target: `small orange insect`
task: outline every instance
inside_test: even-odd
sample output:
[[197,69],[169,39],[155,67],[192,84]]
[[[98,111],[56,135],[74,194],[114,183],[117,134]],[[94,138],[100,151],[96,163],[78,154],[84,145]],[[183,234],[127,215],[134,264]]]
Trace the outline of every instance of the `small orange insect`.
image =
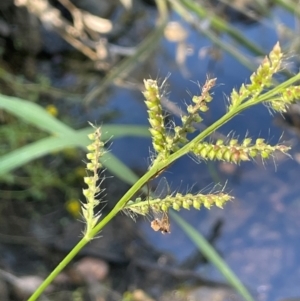
[[[171,233],[170,230],[170,224],[167,212],[166,211],[162,212],[156,211],[155,209],[151,207],[150,203],[149,203],[149,207],[153,213],[154,218],[151,222],[151,228],[155,231],[159,231],[163,234]],[[160,198],[164,198],[165,195],[167,195],[169,188],[166,178],[162,178],[159,183],[156,189],[154,194],[158,196]],[[149,185],[148,188],[149,190]],[[149,197],[148,200],[149,201]]]
[[170,224],[168,216],[166,212],[163,212],[163,216],[159,218],[157,216],[151,223],[151,228],[155,231],[159,231],[163,234],[166,234],[171,233],[170,228]]

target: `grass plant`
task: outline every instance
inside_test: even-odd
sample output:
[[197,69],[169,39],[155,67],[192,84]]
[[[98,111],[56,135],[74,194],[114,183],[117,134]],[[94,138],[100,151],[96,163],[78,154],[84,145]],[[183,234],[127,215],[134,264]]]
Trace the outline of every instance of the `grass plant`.
[[[219,160],[237,164],[259,158],[263,160],[273,158],[278,151],[287,154],[290,148],[283,144],[270,145],[258,137],[253,144],[251,138],[246,138],[241,141],[232,138],[227,141],[219,140],[213,143],[208,142],[210,135],[227,122],[243,111],[255,105],[263,103],[271,110],[281,113],[286,111],[287,107],[300,97],[300,86],[294,85],[300,78],[300,73],[281,84],[274,86],[273,76],[281,70],[283,55],[278,42],[268,56],[262,62],[256,72],[251,75],[249,84],[244,84],[237,90],[233,90],[229,98],[227,111],[221,118],[201,132],[195,138],[190,138],[190,134],[196,131],[194,124],[202,121],[202,115],[209,110],[209,105],[212,100],[212,91],[217,79],[207,79],[199,95],[192,96],[192,104],[187,107],[187,115],[182,117],[180,126],[173,123],[167,128],[165,124],[161,106],[162,88],[156,80],[149,79],[144,81],[145,89],[143,93],[148,111],[153,148],[155,153],[148,171],[140,178],[134,184],[124,195],[110,212],[106,216],[102,217],[99,212],[94,211],[95,206],[101,203],[101,185],[102,181],[99,175],[99,170],[102,166],[103,158],[106,153],[103,142],[104,130],[96,127],[93,133],[89,135],[90,142],[87,155],[88,162],[86,167],[87,175],[84,180],[87,186],[83,191],[86,201],[82,206],[82,215],[86,226],[82,238],[78,243],[45,280],[29,299],[31,301],[36,300],[42,294],[45,289],[87,243],[94,239],[97,235],[116,215],[125,210],[138,214],[144,215],[151,208],[167,215],[170,208],[177,210],[216,206],[221,207],[234,198],[223,191],[206,194],[171,194],[162,199],[154,197],[146,200],[139,199],[133,200],[134,195],[150,181],[159,175],[179,158],[185,155],[192,155],[203,161],[214,160]],[[253,300],[247,290],[239,290],[246,300]],[[168,233],[161,225],[159,230]],[[176,220],[180,223],[180,219]]]
[[[154,196],[146,200],[132,198],[144,185],[156,177],[182,156],[191,155],[201,161],[213,161],[220,160],[236,164],[259,158],[263,160],[274,157],[277,151],[287,154],[289,147],[283,144],[270,145],[260,138],[253,139],[246,137],[240,141],[236,139],[219,139],[212,142],[211,136],[219,128],[242,111],[263,102],[271,111],[284,112],[290,103],[299,98],[299,86],[293,86],[300,77],[299,73],[281,84],[274,80],[273,75],[281,70],[282,53],[280,47],[276,45],[270,55],[250,78],[250,83],[231,93],[228,102],[228,110],[224,116],[191,140],[189,134],[196,131],[194,125],[202,121],[202,116],[209,108],[209,104],[212,99],[210,90],[215,86],[216,79],[208,79],[203,86],[201,95],[193,96],[193,104],[187,108],[188,115],[182,118],[182,124],[166,128],[161,108],[161,94],[162,88],[155,80],[146,80],[144,95],[149,114],[150,130],[140,126],[127,126],[103,125],[100,129],[96,127],[91,141],[87,138],[91,131],[90,127],[76,131],[52,116],[36,104],[17,98],[0,95],[0,108],[47,133],[47,137],[39,138],[27,145],[22,146],[0,157],[0,176],[9,173],[31,161],[48,154],[72,147],[85,148],[89,143],[87,172],[90,174],[84,178],[88,187],[84,191],[87,202],[82,204],[82,214],[86,224],[86,228],[82,239],[51,274],[29,300],[35,300],[85,244],[95,237],[116,214],[125,210],[135,214],[148,215],[149,209],[167,214],[182,227],[207,258],[216,265],[226,278],[246,300],[253,300],[250,294],[234,276],[204,239],[172,210],[209,208],[213,206],[221,207],[234,198],[222,190],[214,193],[193,195],[189,194],[172,193],[163,199]],[[264,56],[264,51],[234,27],[205,6],[190,0],[168,0],[168,5],[201,34],[206,36],[216,45],[234,57],[250,70],[254,71],[255,65],[252,60],[232,45],[237,44],[257,56]],[[159,18],[152,33],[138,45],[136,53],[131,57],[124,59],[109,72],[102,82],[85,97],[85,102],[90,102],[97,97],[110,85],[120,77],[127,78],[128,73],[154,50],[163,34],[168,18],[167,0],[156,0]],[[127,136],[152,137],[154,153],[152,163],[147,173],[140,179],[125,165],[121,161],[106,150],[103,143],[109,139]],[[98,212],[94,212],[94,207],[100,202],[101,188],[98,184],[102,181],[98,171],[101,167],[105,167],[112,173],[129,184],[133,185],[110,213],[102,219]],[[0,78],[20,91],[17,95],[25,95],[26,91],[38,95],[38,91],[49,91],[49,87],[37,85],[23,85],[14,78],[8,76],[1,68]],[[275,0],[277,5],[299,17],[299,8],[291,1]],[[231,44],[219,36],[223,34],[230,36]],[[51,93],[65,96],[64,92],[51,89]]]

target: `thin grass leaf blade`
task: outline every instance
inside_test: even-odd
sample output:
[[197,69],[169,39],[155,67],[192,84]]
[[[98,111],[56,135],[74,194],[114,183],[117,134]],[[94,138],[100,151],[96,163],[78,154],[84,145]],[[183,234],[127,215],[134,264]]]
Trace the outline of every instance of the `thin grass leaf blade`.
[[255,44],[245,37],[246,36],[236,29],[227,22],[223,20],[219,17],[213,14],[207,10],[202,6],[195,1],[189,0],[179,0],[177,1],[193,12],[200,20],[204,19],[208,19],[211,23],[212,27],[222,32],[224,32],[231,36],[234,40],[242,45],[250,51],[255,55],[265,55],[264,51]]
[[0,157],[0,175],[5,174],[35,159],[39,158],[52,152],[56,152],[64,149],[68,147],[73,147],[78,145],[74,139],[68,139],[65,137],[48,137],[38,141],[25,146],[20,148]]
[[187,235],[194,243],[206,258],[213,264],[214,264],[232,286],[242,295],[245,300],[250,301],[255,301],[247,289],[233,272],[230,268],[203,236],[197,231],[189,224],[177,214],[174,212],[170,212],[170,215],[175,222],[180,226]]
[[131,185],[135,183],[139,178],[134,172],[121,161],[111,153],[106,153],[101,159],[102,164],[114,175],[118,177],[118,178]]
[[[125,125],[105,125],[101,126],[101,138],[104,142],[110,139],[121,138],[127,136],[146,138],[150,138],[150,133],[147,126]],[[77,131],[78,137],[78,138],[83,140],[84,141],[88,141],[87,135],[93,132],[92,128],[91,127],[87,127],[85,128]]]
[[[25,146],[0,157],[0,176],[10,172],[15,169],[20,167],[34,160],[44,156],[50,153],[60,151],[66,148],[73,147],[82,147],[86,152],[86,147],[90,142],[86,135],[87,128],[83,132],[79,131],[72,135],[67,135],[63,137],[48,137]],[[113,174],[127,183],[132,184],[136,182],[138,178],[133,171],[111,153],[105,153],[101,160],[103,165]],[[88,133],[92,132],[91,128],[88,128]]]
[[72,134],[73,130],[69,127],[51,115],[45,110],[40,106],[32,102],[18,98],[6,96],[0,94],[0,109],[4,109],[6,111],[35,126],[40,129],[50,133],[58,135],[63,134]]

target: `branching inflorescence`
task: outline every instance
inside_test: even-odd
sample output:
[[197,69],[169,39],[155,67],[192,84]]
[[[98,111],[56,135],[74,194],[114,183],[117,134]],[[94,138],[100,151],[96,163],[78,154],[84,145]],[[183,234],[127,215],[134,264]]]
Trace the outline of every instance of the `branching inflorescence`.
[[88,147],[87,176],[83,179],[89,188],[82,190],[87,202],[82,204],[82,214],[86,225],[84,236],[48,277],[44,281],[30,298],[30,301],[36,300],[53,280],[84,246],[103,229],[108,222],[122,210],[128,210],[135,213],[144,215],[148,213],[150,209],[155,212],[162,212],[164,217],[154,219],[151,224],[152,230],[170,233],[170,226],[167,211],[171,208],[176,210],[193,208],[198,209],[202,206],[208,208],[214,205],[220,207],[233,198],[222,190],[218,192],[205,194],[198,193],[194,195],[190,193],[184,195],[177,192],[162,198],[152,197],[145,201],[138,199],[134,201],[129,201],[146,183],[157,176],[176,160],[187,154],[196,155],[201,160],[220,160],[236,164],[259,157],[266,160],[277,151],[286,154],[290,147],[283,145],[269,145],[263,139],[259,138],[253,144],[249,137],[240,142],[236,138],[227,141],[219,140],[214,143],[206,142],[212,133],[242,111],[257,104],[263,103],[273,110],[281,113],[285,111],[288,105],[300,98],[300,86],[291,86],[300,79],[300,73],[280,84],[274,86],[273,75],[281,69],[282,53],[278,42],[274,47],[269,56],[265,58],[256,73],[251,74],[250,84],[242,85],[239,90],[233,90],[231,94],[227,113],[214,123],[190,140],[188,135],[196,130],[194,124],[202,121],[200,114],[205,113],[209,108],[209,104],[212,99],[210,90],[215,86],[216,79],[207,79],[199,95],[192,97],[192,104],[187,107],[187,115],[181,117],[181,125],[173,124],[170,129],[165,127],[163,111],[162,111],[160,90],[155,80],[145,80],[145,91],[143,92],[148,112],[153,145],[156,155],[149,169],[124,195],[115,206],[103,219],[99,220],[100,215],[94,212],[96,207],[99,203],[100,185],[101,181],[97,172],[101,166],[99,159],[104,154],[104,145],[101,141],[101,132],[99,128],[95,128],[95,132],[88,137],[93,141]]
[[[161,162],[166,162],[163,171],[168,165],[168,159],[179,153],[178,157],[182,155],[182,149],[204,161],[211,160],[218,160],[238,164],[243,161],[260,158],[264,160],[274,156],[276,151],[286,154],[290,148],[282,144],[270,145],[261,138],[256,139],[253,144],[251,138],[247,137],[240,142],[236,139],[218,140],[214,143],[203,141],[214,131],[243,110],[259,103],[264,103],[269,107],[278,112],[284,112],[287,106],[300,97],[300,87],[283,84],[274,87],[273,75],[280,70],[283,55],[278,42],[269,54],[264,59],[256,72],[251,75],[249,84],[243,84],[239,90],[233,89],[229,101],[228,112],[217,122],[208,129],[212,129],[200,135],[190,141],[188,135],[196,131],[194,124],[203,120],[200,114],[207,112],[209,103],[212,101],[211,90],[216,85],[216,79],[207,79],[201,90],[200,95],[192,96],[192,104],[187,106],[187,114],[181,117],[181,125],[173,124],[171,128],[166,129],[161,102],[161,92],[156,80],[149,79],[144,81],[145,89],[143,93],[149,116],[150,130],[152,137],[152,143],[157,155],[153,161],[151,167],[155,167]],[[225,203],[234,198],[222,191],[205,195],[200,193],[195,195],[189,194],[183,195],[178,193],[162,198],[151,198],[147,201],[143,201],[139,198],[134,201],[128,202],[124,208],[138,214],[147,214],[150,208],[154,211],[166,212],[171,208],[176,210],[194,208],[199,210],[202,205],[208,209],[213,205],[220,207]]]
[[[264,103],[269,107],[279,112],[284,112],[287,106],[300,97],[300,86],[291,86],[288,81],[274,87],[273,75],[281,69],[282,53],[278,42],[268,56],[264,58],[256,72],[251,75],[249,84],[243,84],[239,90],[233,89],[229,101],[228,112],[214,124],[191,140],[188,135],[196,131],[195,124],[203,121],[202,115],[209,110],[209,104],[212,100],[211,90],[216,85],[216,79],[207,79],[205,83],[201,88],[200,94],[191,97],[191,104],[187,106],[187,114],[181,117],[181,125],[176,125],[172,123],[171,127],[166,128],[161,100],[161,91],[156,80],[149,79],[144,81],[145,89],[143,93],[148,111],[148,116],[152,138],[152,142],[156,155],[148,171],[158,170],[148,177],[148,181],[156,177],[163,171],[177,158],[185,154],[191,154],[203,161],[216,160],[237,164],[254,159],[260,158],[264,160],[274,156],[275,152],[287,153],[291,148],[282,144],[270,145],[261,138],[257,138],[253,143],[251,138],[247,137],[240,142],[236,139],[218,140],[214,142],[207,142],[210,134],[243,110],[259,103]],[[170,208],[176,210],[205,207],[209,209],[212,206],[221,207],[233,197],[223,191],[219,191],[206,194],[199,193],[195,194],[188,193],[184,195],[178,192],[170,194],[163,198],[151,197],[145,201],[139,198],[134,201],[125,200],[121,209],[144,215],[149,213],[150,209],[154,212],[162,212],[166,214]],[[90,137],[93,142],[88,148],[90,153],[86,156],[90,161],[87,165],[87,170],[94,173],[90,176],[85,177],[85,182],[89,188],[82,190],[87,200],[82,209],[84,218],[86,222],[86,235],[94,228],[98,221],[99,215],[94,215],[94,209],[98,204],[97,196],[100,192],[99,183],[99,177],[97,171],[100,167],[99,158],[103,153],[103,144],[100,140],[101,133],[98,127]]]

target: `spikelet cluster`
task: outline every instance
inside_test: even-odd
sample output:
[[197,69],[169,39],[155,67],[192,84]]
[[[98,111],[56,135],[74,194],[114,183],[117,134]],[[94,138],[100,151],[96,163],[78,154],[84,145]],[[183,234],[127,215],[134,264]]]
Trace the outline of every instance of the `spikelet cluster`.
[[277,97],[274,98],[267,102],[273,110],[282,113],[287,111],[287,107],[291,104],[295,102],[300,99],[300,86],[292,86],[287,88],[286,88],[281,91],[280,92]]
[[148,109],[148,114],[149,118],[148,119],[151,126],[149,130],[152,136],[152,143],[155,151],[163,157],[167,157],[168,153],[166,139],[167,135],[166,130],[164,123],[163,109],[161,103],[161,97],[158,85],[156,80],[147,79],[149,80],[144,80],[145,90],[143,94],[145,98],[145,103]]
[[[300,98],[300,86],[292,86],[287,82],[274,88],[273,76],[280,71],[283,55],[279,42],[273,48],[269,55],[265,57],[258,69],[251,75],[249,84],[244,84],[238,89],[231,92],[229,111],[224,117],[210,127],[208,131],[200,134],[190,143],[188,135],[196,130],[195,125],[203,120],[200,114],[208,111],[212,99],[211,90],[216,85],[216,79],[207,79],[199,95],[192,97],[192,104],[187,106],[187,114],[181,117],[181,125],[173,125],[166,130],[161,103],[161,95],[157,82],[153,80],[144,80],[145,89],[143,93],[149,116],[149,121],[151,126],[150,131],[152,135],[153,146],[158,156],[152,161],[153,166],[158,161],[164,160],[168,162],[168,158],[172,154],[180,151],[183,146],[187,146],[182,152],[189,152],[205,160],[220,160],[237,164],[243,161],[247,161],[258,158],[267,159],[273,156],[277,150],[285,154],[289,151],[290,147],[281,144],[273,145],[267,144],[264,139],[258,138],[253,143],[251,138],[246,138],[240,142],[235,138],[228,141],[218,140],[214,143],[203,142],[212,131],[246,108],[261,103],[266,103],[273,109],[283,113],[288,105]],[[198,209],[202,206],[209,208],[213,205],[220,207],[232,197],[222,192],[221,193],[204,195],[200,194],[194,195],[190,194],[184,195],[177,193],[163,199],[159,198],[146,201],[136,200],[135,202],[131,201],[124,208],[140,214],[147,214],[150,210],[166,212],[170,208],[177,210],[183,208],[188,209],[192,207]],[[159,175],[164,169],[168,167],[166,163],[150,180]]]
[[252,74],[250,78],[251,83],[246,85],[243,84],[237,92],[234,88],[230,98],[231,100],[230,109],[239,105],[243,102],[250,97],[254,98],[258,96],[264,89],[272,85],[272,78],[274,74],[280,70],[283,55],[279,43],[277,43],[272,50],[269,55],[265,57],[261,64],[258,68],[257,71]]
[[84,178],[84,182],[88,187],[87,189],[83,189],[83,193],[86,199],[86,203],[82,203],[82,214],[86,224],[85,236],[88,236],[90,232],[96,225],[100,216],[99,214],[94,214],[94,209],[99,203],[97,197],[100,193],[99,178],[98,171],[102,166],[99,159],[104,153],[104,149],[103,148],[104,144],[101,140],[101,132],[100,128],[96,128],[94,132],[87,137],[93,142],[87,146],[88,151],[87,156],[88,161],[86,165],[86,170],[89,175]]
[[203,119],[200,117],[199,112],[206,112],[209,110],[208,103],[212,101],[212,97],[209,91],[215,86],[216,82],[216,78],[211,79],[207,79],[201,90],[201,94],[193,96],[192,99],[193,104],[187,106],[187,110],[188,114],[181,117],[182,126],[176,126],[174,129],[174,137],[172,137],[172,144],[173,146],[172,151],[175,151],[179,149],[181,145],[185,144],[189,141],[187,138],[187,134],[192,133],[196,130],[194,126],[195,123],[200,123]]
[[141,198],[128,202],[124,209],[125,210],[129,210],[135,213],[139,214],[144,215],[148,214],[151,209],[155,212],[167,212],[171,208],[177,211],[184,209],[188,210],[192,207],[198,210],[203,206],[209,210],[212,206],[216,206],[223,209],[223,204],[233,199],[233,197],[225,193],[221,192],[220,193],[210,194],[188,194],[184,195],[180,193],[176,193],[175,195],[169,195],[162,199],[160,198],[150,199],[146,201],[141,201]]
[[254,145],[251,138],[246,138],[239,144],[237,139],[231,139],[226,145],[223,140],[219,139],[215,144],[209,143],[200,143],[193,148],[191,152],[202,159],[207,160],[219,160],[237,164],[243,161],[248,161],[255,158],[260,157],[264,159],[268,159],[271,156],[277,151],[279,151],[286,154],[290,148],[290,147],[283,145],[278,144],[273,146],[267,144],[264,139],[260,138],[256,139]]
[[193,104],[187,106],[187,115],[182,116],[181,120],[182,122],[182,126],[175,126],[167,131],[164,122],[164,117],[162,111],[160,91],[156,80],[147,79],[149,80],[144,80],[145,90],[143,94],[145,98],[145,103],[148,109],[149,122],[151,126],[150,130],[152,137],[153,146],[158,155],[159,159],[163,158],[163,159],[167,158],[169,154],[177,151],[180,147],[188,142],[187,134],[192,133],[195,131],[194,123],[198,123],[203,121],[198,112],[205,112],[209,109],[207,104],[212,100],[212,96],[210,95],[210,91],[216,82],[216,79],[207,79],[201,90],[201,94],[192,97]]

